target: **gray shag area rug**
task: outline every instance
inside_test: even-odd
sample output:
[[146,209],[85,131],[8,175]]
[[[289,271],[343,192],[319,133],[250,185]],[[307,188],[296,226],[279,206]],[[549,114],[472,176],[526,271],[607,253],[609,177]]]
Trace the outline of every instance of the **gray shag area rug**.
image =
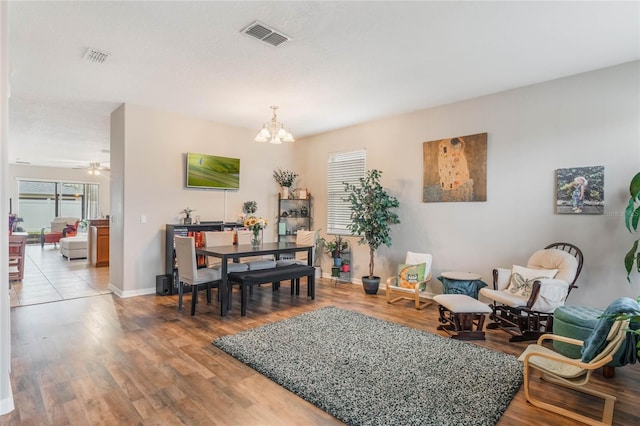
[[306,400],[346,423],[355,425],[495,425],[523,382],[522,365],[515,357],[483,348],[476,345],[439,336],[336,307],[327,307],[278,322],[214,340],[214,345]]

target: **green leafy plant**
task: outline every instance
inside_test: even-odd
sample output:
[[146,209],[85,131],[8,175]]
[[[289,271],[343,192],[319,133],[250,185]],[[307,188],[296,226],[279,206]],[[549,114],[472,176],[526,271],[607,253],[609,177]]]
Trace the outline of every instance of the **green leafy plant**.
[[[640,217],[640,173],[637,173],[632,179],[630,183],[630,197],[629,202],[625,211],[625,224],[630,233],[637,231]],[[630,275],[635,264],[636,268],[640,273],[640,251],[638,247],[640,240],[636,239],[633,244],[632,247],[626,255],[624,260],[628,283],[631,282]],[[640,322],[640,312],[633,315],[626,314],[618,317],[618,319],[629,319],[633,322]],[[640,329],[636,330],[629,330],[629,332],[640,336]],[[640,342],[637,342],[637,351],[639,357],[640,355]],[[640,297],[638,297],[638,303],[640,303]]]
[[181,213],[185,215],[185,218],[190,218],[192,212],[196,210],[186,207],[185,209],[181,210],[180,214]]
[[323,238],[319,238],[317,243],[329,256],[336,257],[341,257],[342,253],[348,250],[349,246],[349,242],[343,239],[341,235],[336,235],[332,241],[328,241]]
[[[640,172],[632,178],[630,185],[630,199],[625,211],[625,224],[630,233],[637,231],[640,217]],[[627,274],[627,278],[628,282],[631,282],[630,275],[635,264],[637,271],[640,272],[640,252],[638,249],[639,242],[640,240],[636,239],[628,253],[625,256],[624,261]]]
[[349,193],[346,201],[350,202],[351,214],[351,224],[347,226],[352,235],[360,237],[358,244],[368,244],[370,257],[368,279],[374,279],[374,259],[375,251],[382,245],[391,246],[390,225],[400,223],[399,217],[392,209],[399,207],[399,201],[394,197],[388,194],[380,182],[382,171],[374,169],[368,171],[364,177],[360,178],[358,186],[344,182],[345,191]]
[[247,201],[243,203],[243,212],[248,214],[252,214],[256,212],[257,210],[257,202],[255,201]]

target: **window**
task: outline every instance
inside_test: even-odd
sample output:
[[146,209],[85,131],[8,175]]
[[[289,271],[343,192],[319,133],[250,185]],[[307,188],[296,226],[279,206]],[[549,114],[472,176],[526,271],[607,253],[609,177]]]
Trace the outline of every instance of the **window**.
[[97,217],[98,201],[98,184],[19,180],[19,210],[20,216],[23,220],[22,226],[25,231],[38,232],[44,227],[49,227],[53,217],[76,217],[80,219],[92,217]]
[[329,155],[327,171],[327,204],[328,208],[327,217],[328,218],[327,229],[328,234],[350,235],[350,230],[346,228],[350,223],[350,219],[351,211],[349,202],[344,200],[347,195],[344,189],[344,182],[356,185],[359,183],[359,179],[365,175],[366,169],[366,151],[363,150],[349,152],[335,153]]

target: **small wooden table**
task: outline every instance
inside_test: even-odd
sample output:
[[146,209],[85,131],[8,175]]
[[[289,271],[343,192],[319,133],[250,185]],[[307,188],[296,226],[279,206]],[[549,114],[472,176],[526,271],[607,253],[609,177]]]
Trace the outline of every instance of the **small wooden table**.
[[449,294],[465,294],[475,299],[478,299],[478,293],[480,289],[488,285],[482,281],[479,274],[468,272],[442,272],[438,279],[442,282],[444,289],[444,293]]

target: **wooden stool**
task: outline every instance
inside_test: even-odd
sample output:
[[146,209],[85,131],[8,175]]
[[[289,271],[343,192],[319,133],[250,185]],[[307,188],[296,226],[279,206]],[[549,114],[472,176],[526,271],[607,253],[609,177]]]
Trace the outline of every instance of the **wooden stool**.
[[466,340],[485,340],[485,335],[483,328],[485,315],[492,312],[489,306],[469,296],[461,294],[442,294],[434,297],[434,299],[439,305],[440,316],[439,321],[445,325],[439,325],[438,329],[444,331],[450,336],[455,339]]

